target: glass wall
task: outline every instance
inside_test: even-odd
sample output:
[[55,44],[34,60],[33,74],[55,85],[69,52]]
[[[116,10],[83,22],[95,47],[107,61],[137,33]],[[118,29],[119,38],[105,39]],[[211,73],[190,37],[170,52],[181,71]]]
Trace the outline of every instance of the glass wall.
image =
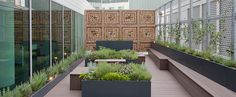
[[73,43],[72,47],[72,51],[73,51],[75,52],[80,50],[83,46],[83,41],[84,43],[83,39],[84,41],[83,34],[83,15],[80,14],[74,11],[73,12],[73,16],[72,20],[73,24],[72,26],[73,30],[72,36],[71,40],[72,38],[72,45]]
[[0,0],[0,46],[1,44],[0,51],[0,88],[12,86],[13,87],[17,84],[21,83],[29,79],[29,27],[29,7],[28,0],[14,0],[16,1],[8,0],[3,0],[5,1]]
[[13,85],[15,82],[15,67],[14,42],[14,2],[11,1],[13,0],[0,0],[0,47],[1,45],[0,50],[0,87],[4,87]]
[[59,62],[63,57],[63,31],[62,27],[63,27],[62,21],[63,21],[62,15],[63,16],[62,12],[63,10],[63,6],[60,5],[54,2],[52,2],[51,6],[51,10],[52,18],[51,16],[52,22],[52,49],[53,53],[52,51],[53,64],[55,64]]
[[15,51],[15,76],[16,84],[18,84],[28,80],[29,78],[29,42],[29,4],[29,0],[15,0],[14,20],[14,25],[15,47],[14,45]]
[[72,38],[71,36],[72,32],[72,21],[71,23],[72,19],[71,21],[72,16],[72,12],[71,9],[70,9],[66,7],[64,7],[64,45],[65,43],[64,47],[65,45],[64,50],[64,54],[65,58],[71,54],[72,48],[71,42]]
[[[78,51],[83,45],[83,15],[80,14],[64,6],[58,4],[54,2],[51,2],[51,20],[50,19],[50,0],[32,0],[32,19],[29,18],[30,15],[29,0],[0,0],[0,90],[6,87],[10,87],[14,88],[18,84],[22,83],[29,80],[30,76],[30,51],[29,47],[32,45],[32,60],[33,72],[41,70],[50,66],[50,54],[52,54],[52,60],[53,64],[55,64],[62,60],[63,56],[67,57],[73,52]],[[32,22],[32,44],[29,44],[30,39],[29,35],[30,33],[30,22]],[[50,29],[51,31],[52,37],[51,41],[52,45],[52,52],[50,52]],[[50,27],[50,20],[52,25]],[[63,45],[63,40],[64,42],[64,48]]]
[[50,31],[50,17],[49,6],[50,0],[32,0],[32,43],[32,52],[33,58],[32,56],[33,62],[33,71],[35,72],[42,69],[49,67],[50,65],[49,58],[50,60],[50,45],[49,41],[50,39],[49,35]]

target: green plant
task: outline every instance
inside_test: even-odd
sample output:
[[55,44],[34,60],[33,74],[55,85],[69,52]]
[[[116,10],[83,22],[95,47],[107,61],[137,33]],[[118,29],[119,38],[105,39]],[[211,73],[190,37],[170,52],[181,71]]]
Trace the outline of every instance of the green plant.
[[7,89],[3,89],[1,93],[0,97],[14,97],[14,92],[9,89],[11,88],[5,88]]
[[100,47],[100,50],[92,52],[87,52],[87,54],[85,54],[87,58],[92,60],[99,59],[129,59],[133,60],[138,59],[138,56],[136,52],[132,50],[126,50],[116,51],[108,48]]
[[27,97],[31,95],[34,92],[38,90],[44,86],[47,82],[48,81],[48,77],[52,77],[58,74],[63,72],[68,69],[70,64],[71,64],[75,61],[85,56],[85,50],[83,49],[82,48],[79,52],[71,54],[71,55],[64,60],[60,61],[59,63],[48,68],[46,69],[48,70],[42,70],[38,72],[33,74],[33,77],[30,83],[28,82],[23,83],[23,84],[16,86],[14,89],[10,90],[10,88],[3,89],[0,93],[0,97]]
[[201,21],[193,21],[192,23],[193,37],[194,35],[193,39],[195,43],[196,44],[200,44],[201,43],[203,39],[206,34],[207,32],[208,34],[208,29],[207,25],[202,24]]
[[151,79],[151,75],[148,71],[144,66],[144,65],[137,64],[133,64],[131,65],[133,70],[132,71],[129,75],[132,81],[133,80],[150,80]]
[[80,75],[81,78],[85,80],[149,80],[151,79],[151,75],[148,71],[144,65],[138,64],[126,64],[128,65],[122,64],[117,64],[103,63],[99,63],[95,66],[97,66],[94,70],[89,73]]
[[38,90],[46,84],[47,80],[47,73],[46,75],[45,71],[40,71],[42,72],[35,73],[33,76],[32,80],[30,84],[33,91],[37,91]]
[[121,66],[122,65],[115,64],[111,64],[107,63],[103,62],[105,63],[101,62],[103,63],[98,63],[96,69],[94,71],[94,75],[96,78],[101,79],[105,74],[113,72],[117,72]]
[[129,59],[134,60],[138,59],[138,57],[137,53],[133,50],[122,50],[117,53],[120,53],[121,57],[125,59]]
[[31,95],[32,91],[31,84],[30,86],[29,82],[27,82],[18,86],[12,91],[16,92],[14,94],[15,96],[13,97],[29,97]]
[[210,51],[209,49],[201,52],[193,50],[193,49],[186,47],[179,46],[178,44],[165,42],[161,41],[157,41],[158,44],[164,46],[169,47],[176,50],[189,54],[195,56],[200,57],[206,60],[218,63],[219,64],[220,64],[230,67],[236,67],[236,62],[232,60],[226,59],[219,56],[213,55]]
[[112,73],[108,73],[104,75],[101,79],[104,80],[111,80],[109,81],[116,80],[121,80],[125,81],[126,80],[130,80],[129,76],[126,75],[121,73],[118,73],[114,72],[116,73],[110,72]]

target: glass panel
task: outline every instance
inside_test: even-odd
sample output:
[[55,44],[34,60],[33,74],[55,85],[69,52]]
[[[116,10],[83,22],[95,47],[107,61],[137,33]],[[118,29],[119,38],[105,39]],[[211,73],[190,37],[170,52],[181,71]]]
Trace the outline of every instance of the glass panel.
[[72,18],[73,16],[72,20],[73,24],[72,22],[72,31],[73,29],[72,33],[71,42],[72,40],[71,46],[72,44],[72,50],[74,53],[77,49],[77,44],[76,46],[77,42],[78,41],[76,41],[78,37],[77,34],[78,36],[78,16],[76,12],[74,11],[72,11]]
[[71,38],[72,24],[71,20],[72,16],[71,13],[72,15],[72,11],[68,8],[65,7],[64,10],[64,43],[65,45],[64,50],[64,54],[65,58],[71,54],[72,47],[71,42]]
[[79,24],[80,22],[79,26],[80,24],[79,29],[80,27],[79,32],[79,49],[80,49],[84,47],[84,16],[81,14],[79,14],[79,22],[80,20]]
[[63,50],[62,41],[63,43],[62,34],[63,33],[62,30],[63,32],[62,25],[62,12],[63,6],[60,5],[54,2],[53,1],[51,6],[52,8],[52,47],[53,53],[52,51],[53,60],[53,64],[56,64],[57,63],[62,59],[63,55]]
[[49,54],[50,50],[49,41],[49,25],[50,20],[49,11],[49,1],[51,0],[32,0],[32,39],[33,43],[32,46],[33,53],[32,51],[33,59],[33,71],[35,72],[42,69],[49,67]]
[[19,84],[23,82],[28,80],[29,78],[29,42],[29,4],[29,0],[15,0],[15,3],[14,20],[15,18],[14,22],[15,30],[14,28],[15,36],[15,72],[15,79],[17,84]]
[[77,51],[83,47],[83,15],[80,14],[74,11],[73,12],[73,21],[72,19],[73,23],[73,27],[72,25],[73,29],[72,36],[75,36],[73,37],[72,38],[72,51],[76,52]]
[[[13,4],[12,0],[3,0],[5,1],[0,0],[0,46],[1,44],[0,51],[0,88],[1,88],[13,85],[15,82],[15,73],[14,48],[14,2]],[[4,5],[6,6],[3,6]]]

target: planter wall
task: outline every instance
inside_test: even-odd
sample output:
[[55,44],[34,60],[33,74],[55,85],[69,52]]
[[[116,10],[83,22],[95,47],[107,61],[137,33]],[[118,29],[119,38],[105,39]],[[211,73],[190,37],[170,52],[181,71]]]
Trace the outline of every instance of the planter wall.
[[31,97],[44,97],[50,90],[54,88],[54,86],[55,86],[62,80],[72,71],[80,64],[81,64],[81,61],[82,63],[84,59],[81,59],[73,63],[67,71],[63,73],[58,76],[53,80],[48,83],[43,87],[32,95]]
[[216,63],[209,61],[205,60],[201,58],[190,55],[167,47],[159,45],[153,43],[151,46],[152,46],[152,48],[166,55],[176,61],[197,72],[214,81],[235,92],[236,92],[236,70],[233,69]]
[[90,80],[88,81],[84,80],[83,82],[82,80],[82,97],[151,97],[151,82],[149,81],[94,81]]

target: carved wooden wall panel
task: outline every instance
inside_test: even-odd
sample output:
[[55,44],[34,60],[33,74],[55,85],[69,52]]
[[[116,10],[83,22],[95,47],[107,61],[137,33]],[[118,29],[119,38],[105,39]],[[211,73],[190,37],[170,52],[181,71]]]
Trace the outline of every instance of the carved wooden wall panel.
[[122,19],[122,24],[127,25],[136,25],[137,23],[137,11],[123,11],[122,13],[122,17],[121,21]]
[[107,27],[109,28],[104,28],[105,40],[119,40],[119,31],[120,33],[119,28],[113,28]]
[[120,14],[119,11],[105,11],[103,14],[104,20],[104,24],[107,25],[115,25],[119,24],[120,20],[119,22],[120,18]]
[[102,28],[96,27],[92,28],[87,28],[86,31],[87,31],[86,34],[87,32],[86,36],[87,42],[96,42],[98,40],[102,40],[102,35],[103,37],[102,32]]
[[153,11],[140,11],[139,17],[140,15],[140,21],[141,25],[154,25],[155,23],[155,12]]
[[123,40],[134,40],[132,41],[137,42],[137,28],[135,27],[132,27],[128,28],[123,28],[121,33],[122,33],[120,37],[123,37]]
[[95,50],[96,48],[96,44],[95,44],[97,40],[132,40],[133,42],[133,49],[139,51],[145,51],[150,47],[150,43],[154,41],[155,39],[155,12],[151,10],[89,10],[85,12],[86,19],[85,21],[86,41],[86,48],[89,50]]
[[101,11],[88,11],[86,14],[86,24],[89,25],[94,26],[98,26],[102,25],[102,15]]
[[151,27],[150,28],[146,27],[144,28],[140,28],[140,33],[139,31],[140,35],[140,38],[139,38],[141,42],[153,42],[155,39],[155,28]]

